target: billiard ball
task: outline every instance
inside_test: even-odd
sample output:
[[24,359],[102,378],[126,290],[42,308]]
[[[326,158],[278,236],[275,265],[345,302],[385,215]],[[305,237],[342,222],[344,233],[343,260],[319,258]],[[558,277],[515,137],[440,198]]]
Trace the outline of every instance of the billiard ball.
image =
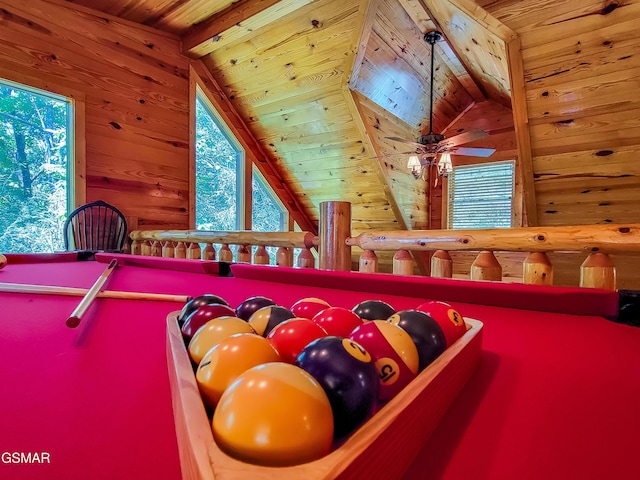
[[222,395],[213,414],[212,427],[214,438],[218,446],[229,455],[242,461],[267,466],[290,466],[319,459],[330,452],[333,439],[333,420],[330,402],[320,384],[309,374],[297,366],[281,362],[273,362],[254,367],[242,373]]
[[181,329],[184,339],[190,339],[201,326],[211,319],[222,316],[235,316],[235,312],[231,307],[220,304],[213,303],[200,306],[185,317]]
[[193,298],[187,302],[186,302],[178,316],[178,322],[180,326],[184,323],[185,318],[191,313],[196,310],[201,306],[209,304],[220,304],[228,306],[228,303],[222,297],[212,294],[206,294]]
[[439,324],[443,331],[445,338],[447,347],[451,346],[454,342],[464,335],[467,330],[467,326],[462,315],[448,303],[440,301],[430,301],[417,306],[416,310],[422,311],[426,313],[430,316]]
[[252,314],[259,309],[263,307],[277,304],[271,299],[263,296],[255,296],[247,299],[240,304],[236,308],[236,315],[240,318],[244,320],[248,321]]
[[376,406],[379,392],[378,371],[370,354],[360,345],[349,339],[336,336],[328,336],[312,342],[303,349],[296,359],[294,364],[300,367],[309,373],[320,383],[328,397],[332,408],[334,423],[334,434],[337,439],[343,438],[352,432],[372,415]]
[[438,323],[427,313],[416,310],[402,310],[389,317],[388,321],[400,327],[408,333],[417,348],[419,360],[419,372],[435,360],[446,348],[446,343],[444,333]]
[[269,333],[266,338],[269,340],[284,362],[293,363],[295,359],[302,349],[314,340],[328,335],[321,327],[308,318],[302,318],[294,317],[283,322],[275,326]]
[[232,335],[242,333],[255,333],[250,325],[245,321],[234,316],[221,316],[210,320],[195,332],[188,344],[188,349],[190,357],[194,363],[199,364],[206,353],[226,338]]
[[0,255],[0,269],[2,269],[7,265],[8,261],[5,255],[1,254]]
[[290,310],[285,307],[277,305],[263,307],[254,312],[249,319],[249,323],[258,334],[266,337],[275,326],[287,320],[296,317]]
[[266,363],[281,361],[280,357],[267,339],[251,332],[232,335],[224,339],[206,353],[200,362],[196,372],[196,380],[203,400],[210,408],[215,408],[222,394],[236,379],[241,374],[253,367]]
[[385,320],[393,314],[396,310],[389,304],[380,300],[366,300],[359,303],[352,308],[352,311],[358,315],[362,320]]
[[378,371],[380,386],[379,401],[384,402],[392,398],[404,388],[417,375],[419,360],[417,349],[408,333],[398,326],[384,320],[372,320],[357,327],[351,334],[349,338],[363,347],[373,357]]
[[313,297],[309,297],[298,300],[294,303],[290,309],[295,316],[298,317],[311,319],[315,315],[326,308],[330,307],[329,303],[321,299]]
[[347,308],[341,307],[330,307],[323,310],[314,316],[312,320],[326,331],[328,335],[331,335],[343,337],[348,337],[351,332],[358,326],[362,324],[362,319],[356,314]]

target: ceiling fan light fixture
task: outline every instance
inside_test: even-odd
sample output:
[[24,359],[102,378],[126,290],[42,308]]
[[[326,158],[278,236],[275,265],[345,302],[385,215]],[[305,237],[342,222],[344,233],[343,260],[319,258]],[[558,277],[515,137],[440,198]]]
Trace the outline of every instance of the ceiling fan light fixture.
[[412,155],[408,157],[407,167],[411,172],[415,179],[420,177],[422,173],[422,165],[420,159],[417,155]]
[[445,152],[441,154],[437,164],[438,175],[443,177],[447,177],[453,170],[453,168],[450,154]]

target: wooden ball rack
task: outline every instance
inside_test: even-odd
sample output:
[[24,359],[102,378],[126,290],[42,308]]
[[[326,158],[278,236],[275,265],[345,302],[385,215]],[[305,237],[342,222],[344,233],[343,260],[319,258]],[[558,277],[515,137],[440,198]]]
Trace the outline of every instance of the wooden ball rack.
[[264,480],[276,478],[283,480],[352,480],[356,478],[382,478],[389,480],[401,478],[453,401],[473,374],[480,360],[482,348],[482,322],[466,318],[468,329],[465,335],[444,352],[403,390],[349,437],[343,444],[324,457],[309,463],[287,467],[267,467],[250,464],[234,459],[219,449],[214,440],[209,419],[199,393],[193,370],[177,321],[177,311],[167,316],[167,358],[174,416],[183,480]]

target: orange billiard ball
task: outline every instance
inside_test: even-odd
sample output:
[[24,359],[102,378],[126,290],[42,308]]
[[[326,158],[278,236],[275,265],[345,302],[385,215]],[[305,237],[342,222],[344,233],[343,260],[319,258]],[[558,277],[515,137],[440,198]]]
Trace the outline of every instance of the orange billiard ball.
[[5,255],[1,254],[0,255],[0,269],[2,269],[7,265],[8,261]]
[[251,368],[262,364],[280,361],[279,355],[267,339],[256,334],[250,333],[233,334],[223,340],[205,354],[200,363],[196,372],[196,380],[202,397],[205,403],[212,408],[216,406],[225,390],[243,373]]
[[219,447],[234,458],[251,463],[268,466],[289,466],[316,460],[329,453],[333,442],[333,417],[329,399],[320,384],[309,374],[299,367],[281,362],[275,362],[254,367],[241,374],[222,395],[213,414],[212,427],[214,438]]
[[232,335],[242,333],[255,333],[251,326],[245,321],[234,316],[222,316],[210,320],[199,329],[195,333],[189,342],[188,348],[189,354],[194,363],[199,364],[206,353],[226,338]]

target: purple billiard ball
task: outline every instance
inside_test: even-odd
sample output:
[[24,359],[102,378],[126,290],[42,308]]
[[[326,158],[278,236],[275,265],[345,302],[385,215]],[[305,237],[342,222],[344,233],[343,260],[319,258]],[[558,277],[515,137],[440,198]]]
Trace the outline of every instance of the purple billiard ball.
[[236,307],[236,315],[243,320],[248,321],[252,314],[261,308],[264,307],[277,304],[271,299],[263,296],[256,296],[248,298]]
[[337,439],[343,438],[352,432],[372,415],[376,406],[379,393],[379,386],[378,371],[371,356],[362,346],[347,338],[332,336],[327,336],[309,343],[301,352],[296,359],[294,364],[305,370],[317,380],[325,391],[331,404],[334,420],[334,431]]
[[218,317],[227,316],[236,317],[235,312],[230,306],[219,304],[208,304],[200,306],[200,307],[186,316],[182,325],[181,331],[185,339],[190,339],[195,334],[198,329],[210,320]]
[[193,298],[186,302],[178,316],[178,323],[181,327],[187,316],[196,310],[200,307],[204,305],[211,304],[217,304],[228,305],[225,299],[217,295],[211,294],[205,294]]
[[389,317],[388,321],[399,326],[408,333],[417,348],[419,361],[418,371],[422,371],[427,366],[435,360],[447,348],[444,332],[436,320],[426,313],[416,310],[402,310]]

